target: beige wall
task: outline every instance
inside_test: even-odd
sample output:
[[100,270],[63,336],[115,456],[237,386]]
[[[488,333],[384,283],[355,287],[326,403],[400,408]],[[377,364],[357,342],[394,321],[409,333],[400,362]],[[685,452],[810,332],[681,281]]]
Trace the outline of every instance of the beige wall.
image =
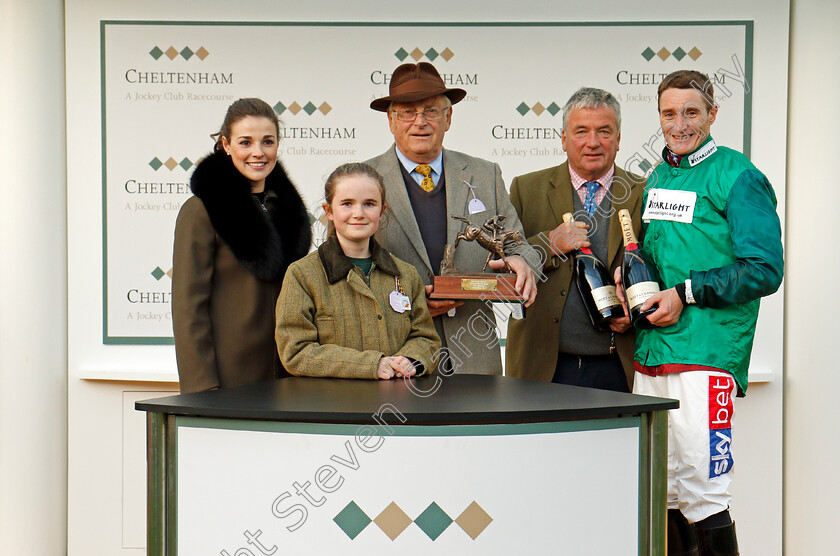
[[0,0],[0,163],[2,169],[0,205],[0,554],[64,555],[66,542],[67,434],[67,307],[66,206],[63,1],[59,0]]
[[840,444],[836,427],[840,421],[840,367],[837,349],[840,339],[837,326],[840,302],[835,288],[840,271],[840,249],[836,239],[840,234],[840,218],[836,210],[840,201],[840,179],[835,176],[840,122],[837,93],[840,88],[840,35],[835,27],[840,15],[840,3],[824,0],[796,0],[792,3],[790,64],[787,207],[785,369],[784,451],[785,479],[784,491],[785,553],[793,556],[837,553],[838,494],[840,489]]

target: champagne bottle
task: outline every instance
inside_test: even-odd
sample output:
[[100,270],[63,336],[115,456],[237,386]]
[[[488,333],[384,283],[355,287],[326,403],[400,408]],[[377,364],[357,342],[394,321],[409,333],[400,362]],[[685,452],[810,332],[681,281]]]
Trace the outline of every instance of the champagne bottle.
[[646,329],[655,328],[646,317],[657,309],[659,305],[654,305],[642,313],[641,308],[644,301],[660,290],[658,283],[652,279],[650,272],[639,253],[638,243],[632,225],[632,220],[628,210],[623,209],[619,211],[619,218],[622,226],[624,246],[624,255],[621,267],[621,275],[631,321],[635,327]]
[[[616,293],[616,288],[605,265],[600,261],[588,247],[584,247],[575,252],[575,280],[589,317],[594,327],[601,330],[609,330],[609,319],[623,317],[624,313]],[[572,221],[572,213],[565,213],[562,218],[567,223]]]

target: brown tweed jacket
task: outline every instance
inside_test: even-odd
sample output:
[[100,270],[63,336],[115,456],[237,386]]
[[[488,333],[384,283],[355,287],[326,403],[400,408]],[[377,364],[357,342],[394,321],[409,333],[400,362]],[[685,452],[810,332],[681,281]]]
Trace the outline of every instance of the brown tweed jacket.
[[[345,256],[335,236],[331,236],[319,249],[289,267],[277,302],[275,339],[281,360],[290,374],[308,376],[377,379],[376,368],[382,356],[402,355],[419,363],[418,375],[433,369],[434,356],[441,344],[427,307],[424,286],[416,269],[411,265],[392,256],[371,238],[373,265],[367,286],[361,272]],[[399,313],[390,306],[389,297],[396,284],[395,277],[399,277],[401,287],[411,301],[411,310]]]
[[[562,259],[551,252],[547,233],[560,225],[564,213],[574,211],[573,190],[567,162],[558,166],[515,177],[511,186],[511,200],[522,222],[527,240],[542,255],[544,277],[538,283],[539,292],[536,301],[527,311],[525,320],[510,320],[506,350],[506,373],[511,376],[551,382],[558,358],[559,328],[567,295],[574,286],[572,257]],[[613,212],[609,223],[608,257],[603,263],[612,271],[621,264],[622,236],[618,215],[620,209],[629,209],[637,237],[641,237],[641,203],[645,179],[616,167],[614,180],[611,188]],[[632,328],[623,334],[616,334],[616,346],[631,389],[633,381],[633,356],[635,336]]]

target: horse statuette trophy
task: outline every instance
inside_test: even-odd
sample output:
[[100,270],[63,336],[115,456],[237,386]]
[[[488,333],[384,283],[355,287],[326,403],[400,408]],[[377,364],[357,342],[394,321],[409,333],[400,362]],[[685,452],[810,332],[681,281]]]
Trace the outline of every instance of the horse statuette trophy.
[[[446,244],[439,276],[434,276],[434,290],[430,297],[434,299],[488,299],[495,301],[520,302],[524,299],[515,290],[516,275],[512,271],[504,255],[504,247],[509,241],[521,246],[524,242],[518,230],[504,228],[503,223],[505,216],[497,215],[487,219],[482,226],[475,225],[462,216],[452,215],[453,219],[463,221],[466,225],[465,229],[457,235],[454,244]],[[454,262],[456,248],[461,240],[474,241],[489,252],[481,272],[464,272],[456,270]],[[486,272],[489,262],[495,254],[504,261],[507,273]]]

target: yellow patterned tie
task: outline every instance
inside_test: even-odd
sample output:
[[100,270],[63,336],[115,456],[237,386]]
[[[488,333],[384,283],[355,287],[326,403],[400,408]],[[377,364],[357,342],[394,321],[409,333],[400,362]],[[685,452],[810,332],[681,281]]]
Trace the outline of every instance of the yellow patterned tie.
[[435,189],[435,185],[431,177],[432,169],[430,165],[424,164],[420,164],[414,169],[425,177],[420,185],[423,190],[430,192]]

